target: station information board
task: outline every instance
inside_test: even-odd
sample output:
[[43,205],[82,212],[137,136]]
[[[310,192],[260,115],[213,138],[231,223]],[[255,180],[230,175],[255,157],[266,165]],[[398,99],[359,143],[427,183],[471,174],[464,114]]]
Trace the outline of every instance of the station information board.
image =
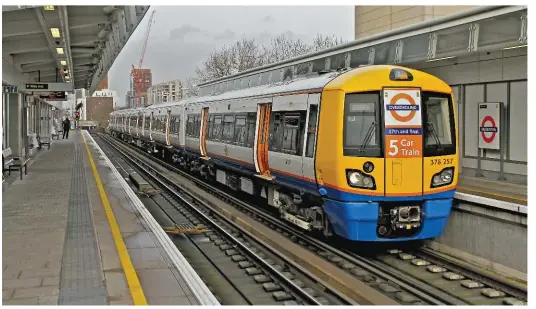
[[502,103],[479,103],[478,110],[478,124],[479,132],[478,137],[479,141],[478,144],[479,148],[483,149],[487,149],[500,150],[501,118]]

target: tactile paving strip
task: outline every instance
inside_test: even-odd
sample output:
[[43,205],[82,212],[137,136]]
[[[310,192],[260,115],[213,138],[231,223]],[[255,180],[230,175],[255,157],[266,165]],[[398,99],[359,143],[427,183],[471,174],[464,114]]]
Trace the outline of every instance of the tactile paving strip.
[[59,305],[107,305],[107,297],[102,275],[95,233],[87,188],[83,154],[79,144],[75,143],[75,158],[72,174],[66,232],[62,263],[59,300]]

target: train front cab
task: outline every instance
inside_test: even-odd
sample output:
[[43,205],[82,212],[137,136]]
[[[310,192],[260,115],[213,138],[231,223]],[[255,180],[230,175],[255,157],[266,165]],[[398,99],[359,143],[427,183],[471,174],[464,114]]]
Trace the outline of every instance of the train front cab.
[[402,241],[432,238],[442,233],[450,213],[458,174],[458,168],[456,118],[451,89],[446,83],[429,74],[410,69],[386,66],[360,68],[342,75],[330,82],[323,90],[316,160],[316,174],[319,190],[324,199],[324,211],[330,222],[334,233],[347,239],[358,241]]

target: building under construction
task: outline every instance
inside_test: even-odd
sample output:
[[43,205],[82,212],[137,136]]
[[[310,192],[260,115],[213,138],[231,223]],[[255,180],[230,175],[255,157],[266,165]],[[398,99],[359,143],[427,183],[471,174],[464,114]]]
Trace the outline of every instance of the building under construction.
[[[148,105],[148,91],[152,84],[152,76],[151,69],[132,69],[130,76],[130,86],[127,97],[127,107],[131,108]],[[136,78],[140,79],[139,90],[137,85]]]
[[181,80],[172,80],[153,85],[149,88],[148,93],[148,105],[157,104],[167,102],[175,102],[181,100],[183,97],[183,88]]

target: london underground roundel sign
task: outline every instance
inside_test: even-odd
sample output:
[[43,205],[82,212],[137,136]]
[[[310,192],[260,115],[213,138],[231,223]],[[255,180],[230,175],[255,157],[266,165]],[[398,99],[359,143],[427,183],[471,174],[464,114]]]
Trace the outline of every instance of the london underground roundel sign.
[[479,103],[478,110],[478,128],[479,132],[478,137],[478,144],[479,148],[484,149],[500,150],[500,123],[501,117],[502,103]]

